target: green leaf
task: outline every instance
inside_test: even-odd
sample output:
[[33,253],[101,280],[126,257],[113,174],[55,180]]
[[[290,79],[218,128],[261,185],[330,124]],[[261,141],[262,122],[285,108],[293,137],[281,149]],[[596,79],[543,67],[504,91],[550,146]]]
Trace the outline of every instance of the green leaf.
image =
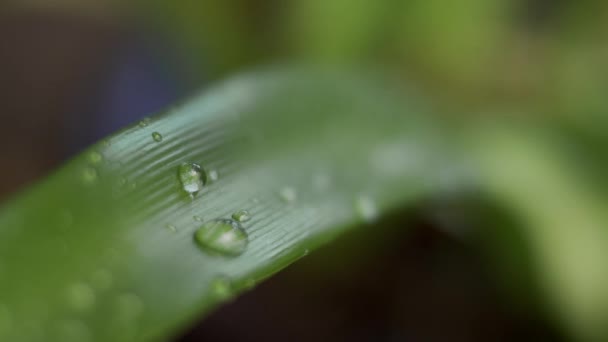
[[[446,156],[442,130],[428,117],[426,108],[402,95],[409,90],[391,86],[373,77],[356,78],[346,75],[297,71],[289,72],[264,72],[232,80],[159,116],[129,127],[90,148],[41,182],[6,204],[0,212],[0,338],[12,341],[46,340],[75,341],[91,340],[124,341],[165,339],[224,301],[259,282],[340,233],[374,219],[376,215],[420,199],[428,193],[457,181],[448,165],[457,165]],[[248,238],[244,253],[210,253],[195,241],[195,233],[205,222],[228,219],[242,209],[252,217],[239,224],[245,234],[231,234],[230,239]],[[198,186],[196,172],[184,178],[182,163],[196,163],[203,169],[200,181],[207,181],[197,194],[186,192],[180,179]],[[213,225],[213,231],[199,234],[203,238],[221,238],[223,231]]]

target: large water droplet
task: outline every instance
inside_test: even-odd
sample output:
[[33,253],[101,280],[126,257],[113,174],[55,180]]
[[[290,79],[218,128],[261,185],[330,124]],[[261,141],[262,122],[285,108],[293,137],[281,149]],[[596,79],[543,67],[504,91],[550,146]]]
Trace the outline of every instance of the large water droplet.
[[90,309],[94,306],[95,302],[95,294],[91,287],[84,283],[75,283],[68,287],[68,303],[73,310],[80,311],[86,311]]
[[243,223],[241,222],[246,222],[250,220],[251,218],[251,217],[250,213],[246,210],[239,210],[232,215],[232,218],[237,221]]
[[199,165],[192,163],[184,163],[179,166],[178,171],[179,179],[182,185],[183,190],[191,195],[193,195],[200,191],[203,187],[205,183],[205,178],[204,173],[202,169]]
[[153,140],[157,142],[161,142],[163,139],[163,135],[162,137],[161,133],[157,132],[153,132],[152,135]]
[[242,228],[238,222],[230,219],[220,219],[204,223],[195,233],[195,239],[200,247],[209,252],[229,256],[237,256],[241,254],[246,250],[248,243],[248,237],[246,233]]
[[355,203],[355,209],[359,216],[363,219],[368,222],[374,222],[378,215],[378,211],[375,203],[369,196],[361,195],[356,198]]
[[282,200],[287,203],[291,203],[295,202],[297,198],[297,194],[296,190],[292,187],[288,186],[284,186],[279,192],[279,194]]

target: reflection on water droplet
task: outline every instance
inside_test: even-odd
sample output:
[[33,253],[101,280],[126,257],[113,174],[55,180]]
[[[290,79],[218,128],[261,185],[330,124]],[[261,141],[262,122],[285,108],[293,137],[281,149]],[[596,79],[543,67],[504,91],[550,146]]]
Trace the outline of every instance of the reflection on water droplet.
[[210,169],[207,175],[210,182],[214,182],[218,180],[219,179],[219,175],[217,171],[217,170],[212,169],[211,171]]
[[88,154],[88,159],[91,164],[96,165],[100,163],[103,159],[103,157],[100,153],[96,151],[93,151]]
[[177,229],[174,225],[168,224],[164,227],[171,232],[175,233],[176,231],[177,233]]
[[13,322],[13,318],[11,312],[6,305],[2,304],[0,304],[0,336],[5,335],[3,334],[8,334],[12,328]]
[[69,286],[67,294],[68,296],[68,303],[71,308],[77,311],[86,311],[90,309],[94,306],[96,300],[94,291],[87,284],[79,282],[80,283],[75,283]]
[[200,191],[203,187],[205,183],[204,174],[201,167],[199,165],[192,163],[184,163],[179,166],[178,171],[178,175],[184,191],[191,195],[193,195]]
[[292,203],[296,201],[297,199],[297,194],[296,190],[292,187],[286,186],[287,187],[283,187],[280,191],[279,194],[282,200],[287,203]]
[[242,210],[235,212],[232,216],[233,219],[241,223],[249,221],[251,218],[251,217],[250,213],[246,210]]
[[99,269],[92,274],[91,279],[94,287],[99,290],[105,290],[109,289],[112,285],[113,281],[113,278],[112,273],[105,269]]
[[203,220],[204,219],[200,216],[197,215],[193,216],[193,218],[195,221],[202,222]]
[[230,219],[221,219],[208,222],[202,225],[195,233],[195,239],[200,247],[209,252],[227,256],[237,256],[241,254],[246,250],[248,243],[248,237],[246,233],[242,228],[238,222]]
[[368,222],[374,222],[378,215],[378,211],[375,202],[370,198],[364,195],[356,197],[355,204],[355,209],[359,216],[359,217]]
[[152,134],[153,140],[157,142],[161,142],[163,140],[163,136],[158,132],[153,132]]
[[83,170],[81,178],[84,183],[88,185],[93,184],[97,181],[98,175],[97,170],[91,167],[87,167]]
[[219,277],[213,281],[211,285],[211,289],[215,298],[221,301],[224,301],[231,298],[233,294],[232,291],[232,285],[230,281],[227,277]]

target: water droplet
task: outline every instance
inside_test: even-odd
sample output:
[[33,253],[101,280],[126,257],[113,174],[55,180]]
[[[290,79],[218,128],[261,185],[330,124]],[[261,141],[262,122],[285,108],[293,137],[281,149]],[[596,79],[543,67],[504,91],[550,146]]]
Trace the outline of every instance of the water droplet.
[[233,219],[239,222],[246,222],[250,220],[251,218],[251,217],[250,213],[246,210],[241,210],[236,212],[232,215],[232,217]]
[[224,301],[231,298],[233,294],[232,291],[232,285],[230,279],[222,276],[214,280],[211,284],[211,289],[215,298],[221,301]]
[[6,305],[2,304],[0,304],[0,336],[1,336],[8,333],[12,329],[13,319],[12,315],[10,311]]
[[96,182],[98,177],[98,175],[97,170],[91,167],[88,167],[83,170],[82,175],[82,181],[86,184],[92,184]]
[[241,254],[246,250],[248,243],[248,237],[246,233],[242,228],[238,222],[230,219],[220,219],[204,223],[195,233],[195,240],[201,248],[210,252],[228,256],[237,256]]
[[195,221],[202,222],[203,220],[204,219],[200,216],[197,215],[193,216],[193,218]]
[[158,132],[153,132],[152,134],[153,140],[157,142],[161,142],[163,140],[163,136]]
[[144,127],[148,126],[149,122],[150,124],[150,120],[149,118],[145,118],[141,120],[138,125],[143,128]]
[[92,308],[95,303],[95,294],[91,287],[84,283],[75,283],[69,286],[67,296],[68,294],[68,303],[74,310],[79,311],[86,311]]
[[112,273],[105,269],[100,269],[98,270],[92,274],[91,279],[94,287],[100,290],[105,290],[109,289],[112,285],[113,282],[113,278]]
[[302,254],[303,257],[308,255],[309,253],[309,249],[305,249]]
[[207,175],[210,182],[214,182],[218,180],[219,179],[219,175],[217,171],[218,170],[211,169],[213,170],[209,170]]
[[374,222],[378,215],[378,211],[375,202],[370,198],[366,196],[362,195],[356,198],[355,203],[355,209],[359,216],[363,219],[368,222]]
[[177,233],[177,229],[174,225],[168,224],[164,227],[171,232],[175,233],[176,231]]
[[292,187],[286,186],[287,187],[283,187],[280,191],[279,194],[282,200],[287,203],[291,203],[295,202],[297,198],[297,194],[296,190]]
[[205,183],[204,174],[201,167],[199,165],[192,163],[184,163],[179,166],[178,171],[179,178],[182,185],[183,190],[191,195],[193,195],[200,191],[203,187]]
[[100,163],[103,159],[103,157],[100,153],[96,151],[93,151],[88,154],[88,160],[91,164],[96,165]]

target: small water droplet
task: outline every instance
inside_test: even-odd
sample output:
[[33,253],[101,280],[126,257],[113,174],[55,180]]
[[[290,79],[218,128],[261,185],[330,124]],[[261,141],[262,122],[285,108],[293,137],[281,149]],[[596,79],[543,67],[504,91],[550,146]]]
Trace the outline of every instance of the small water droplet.
[[287,187],[283,187],[280,191],[279,194],[282,200],[287,203],[292,203],[296,201],[297,199],[297,194],[296,190],[292,187],[286,186]]
[[199,165],[192,163],[184,163],[179,166],[178,171],[179,179],[182,185],[183,190],[189,194],[193,195],[200,191],[203,187],[205,183],[204,174],[202,169]]
[[246,233],[242,228],[238,222],[230,219],[220,219],[204,223],[195,233],[195,239],[200,247],[209,252],[229,256],[237,256],[241,254],[246,250],[248,243],[248,237]]
[[309,249],[305,249],[302,254],[303,257],[308,255],[309,253]]
[[120,177],[119,184],[121,186],[125,186],[127,184],[128,180],[126,178],[122,177],[121,179]]
[[203,220],[204,219],[200,216],[196,215],[194,215],[193,218],[195,221],[202,222]]
[[153,132],[152,134],[153,140],[157,142],[161,142],[163,139],[163,135],[162,137],[161,133],[157,132]]
[[82,180],[85,184],[89,185],[94,183],[98,180],[98,175],[97,170],[91,167],[87,167],[83,170],[82,175]]
[[109,289],[112,285],[113,281],[113,277],[111,272],[105,269],[99,269],[92,274],[91,279],[94,287],[100,290],[105,290]]
[[355,204],[355,209],[359,216],[363,219],[368,222],[374,222],[378,215],[378,211],[375,202],[370,198],[364,195],[356,197]]
[[208,179],[210,182],[214,182],[218,180],[219,179],[219,175],[217,170],[211,169],[213,170],[209,170],[207,175]]
[[232,216],[233,219],[241,223],[249,221],[251,218],[251,217],[250,213],[246,210],[242,210],[235,212]]
[[171,232],[175,233],[176,231],[177,233],[177,229],[174,225],[168,224],[164,227]]
[[231,280],[226,277],[222,276],[214,280],[211,284],[211,289],[215,298],[221,301],[224,301],[229,299],[233,296]]
[[91,164],[96,165],[100,163],[103,159],[103,157],[100,153],[96,151],[93,151],[88,154],[88,160]]
[[73,310],[80,311],[86,311],[90,309],[94,306],[96,298],[94,292],[89,285],[80,282],[72,284],[68,288],[68,303]]
[[8,334],[12,328],[13,322],[13,318],[11,312],[6,305],[2,304],[0,304],[0,336],[5,335],[3,334]]
[[144,127],[148,126],[149,122],[150,124],[150,120],[149,118],[145,118],[141,120],[138,125],[143,128]]

